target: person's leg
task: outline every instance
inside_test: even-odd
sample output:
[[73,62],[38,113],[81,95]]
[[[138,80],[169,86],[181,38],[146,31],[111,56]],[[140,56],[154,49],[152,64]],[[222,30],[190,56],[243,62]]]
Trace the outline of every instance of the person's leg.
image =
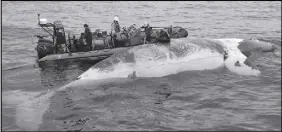
[[93,38],[89,39],[89,43],[88,41],[89,45],[91,51],[93,49],[92,44],[92,39]]

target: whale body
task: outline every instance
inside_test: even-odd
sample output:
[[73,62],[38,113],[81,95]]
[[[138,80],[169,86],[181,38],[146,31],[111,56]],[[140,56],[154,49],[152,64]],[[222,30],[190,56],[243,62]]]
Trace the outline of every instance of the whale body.
[[[16,122],[19,126],[28,130],[37,130],[42,121],[43,115],[49,107],[50,103],[49,100],[56,92],[65,90],[69,87],[87,85],[87,83],[92,82],[91,85],[94,83],[93,80],[106,79],[105,81],[117,78],[128,78],[133,79],[137,77],[161,77],[185,71],[198,70],[198,71],[215,69],[225,67],[232,72],[236,74],[245,75],[257,76],[261,73],[258,69],[254,69],[244,63],[247,58],[248,57],[241,52],[248,52],[260,54],[262,52],[270,52],[272,50],[268,44],[264,45],[258,41],[249,43],[243,39],[232,38],[226,39],[210,39],[188,38],[184,38],[178,39],[171,40],[170,46],[164,45],[143,45],[134,47],[128,50],[114,55],[96,64],[82,74],[74,81],[64,86],[54,90],[49,91],[38,97],[31,97],[30,100],[20,103],[17,108]],[[258,49],[253,49],[242,51],[243,47],[249,44]],[[255,47],[256,43],[261,46],[259,48]],[[95,81],[95,85],[98,85],[100,81]]]
[[[205,70],[214,69],[225,66],[227,68],[232,72],[237,74],[258,76],[261,72],[259,70],[244,62],[250,57],[253,62],[258,56],[255,57],[251,56],[247,56],[243,54],[248,52],[254,55],[260,54],[263,52],[269,52],[273,51],[273,46],[268,43],[261,42],[257,40],[239,39],[210,39],[188,38],[183,38],[181,39],[177,39],[171,40],[170,46],[160,45],[144,45],[136,47],[124,52],[116,54],[98,63],[78,77],[78,79],[99,79],[127,77],[135,72],[138,77],[159,77],[178,73],[183,71],[196,70]],[[241,65],[234,65],[238,63]]]

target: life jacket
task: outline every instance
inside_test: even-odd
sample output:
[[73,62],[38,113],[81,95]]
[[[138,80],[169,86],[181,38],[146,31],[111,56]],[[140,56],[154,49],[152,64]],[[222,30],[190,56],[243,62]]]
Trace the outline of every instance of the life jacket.
[[58,32],[57,35],[57,44],[65,44],[66,42],[66,41],[62,32]]
[[112,24],[112,30],[114,30],[116,32],[120,32],[120,27],[118,22],[114,21]]

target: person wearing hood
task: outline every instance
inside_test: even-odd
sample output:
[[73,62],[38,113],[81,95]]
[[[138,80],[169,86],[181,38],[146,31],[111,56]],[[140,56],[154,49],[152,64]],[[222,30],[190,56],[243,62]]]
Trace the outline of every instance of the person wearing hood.
[[88,25],[86,24],[84,24],[84,28],[85,28],[84,34],[86,41],[87,45],[91,48],[89,49],[92,50],[92,33]]

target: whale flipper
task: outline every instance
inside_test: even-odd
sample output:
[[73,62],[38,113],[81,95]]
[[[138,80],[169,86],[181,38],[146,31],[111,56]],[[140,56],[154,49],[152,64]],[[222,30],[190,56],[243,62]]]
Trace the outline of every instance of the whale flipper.
[[258,68],[254,63],[257,58],[264,52],[273,52],[278,48],[273,44],[257,40],[256,38],[252,38],[250,39],[246,39],[241,42],[239,42],[238,48],[242,53],[244,55],[247,57],[243,64],[245,64],[253,69],[258,70]]
[[258,54],[256,51],[255,53],[251,53],[250,56],[246,56],[247,58],[244,62],[244,64],[248,65],[248,66],[253,68],[251,69],[255,69],[258,70],[258,68],[254,63],[254,61],[258,58]]
[[258,70],[258,67],[254,64],[255,63],[251,61],[246,59],[244,62],[244,64],[245,64],[253,69]]

